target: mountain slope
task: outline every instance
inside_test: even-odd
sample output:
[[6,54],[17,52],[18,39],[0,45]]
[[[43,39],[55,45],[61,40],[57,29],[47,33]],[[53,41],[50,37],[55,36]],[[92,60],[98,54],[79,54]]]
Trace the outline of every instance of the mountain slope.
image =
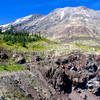
[[[96,35],[100,35],[100,11],[96,11],[88,8],[82,7],[67,7],[63,8],[60,8],[56,9],[49,14],[45,16],[40,15],[33,15],[25,17],[21,19],[19,19],[12,23],[5,25],[1,25],[2,29],[8,28],[9,24],[10,25],[14,26],[14,29],[19,31],[20,30],[25,30],[31,32],[37,32],[41,31],[41,34],[48,37],[59,38],[72,35],[87,35],[92,36],[92,37]],[[33,17],[35,16],[35,18]]]
[[14,27],[14,29],[19,31],[22,30],[26,30],[29,25],[31,24],[32,26],[32,22],[33,23],[37,20],[38,20],[44,16],[39,14],[33,14],[35,15],[31,15],[24,17],[20,18],[15,21],[14,22],[3,25],[0,26],[2,29],[4,31],[8,29],[12,26]]

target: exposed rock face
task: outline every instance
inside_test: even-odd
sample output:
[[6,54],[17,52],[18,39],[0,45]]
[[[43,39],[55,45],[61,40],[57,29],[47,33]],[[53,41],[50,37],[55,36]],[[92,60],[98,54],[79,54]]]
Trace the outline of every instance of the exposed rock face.
[[16,62],[20,64],[24,64],[26,61],[24,57],[23,56],[19,56],[15,59],[15,63]]
[[67,7],[63,8],[60,8],[55,10],[46,16],[38,15],[33,15],[27,16],[17,20],[16,21],[6,25],[3,25],[1,26],[3,30],[4,30],[10,26],[10,25],[14,26],[14,29],[17,30],[23,30],[23,29],[28,31],[31,32],[37,32],[41,31],[41,34],[48,37],[53,37],[55,38],[60,37],[60,38],[62,37],[69,36],[73,34],[75,35],[77,34],[93,36],[96,35],[100,35],[99,32],[100,34],[100,28],[99,30],[100,24],[100,12],[98,11],[93,10],[85,7]]
[[[56,89],[58,91],[66,93],[71,93],[72,87],[72,82],[62,69],[53,69],[56,70],[52,72],[54,73],[51,72],[50,74],[49,71],[46,76],[49,77],[51,77],[51,81],[50,79],[49,84],[53,85],[54,89]],[[52,75],[50,76],[51,73]],[[51,69],[50,68],[50,70],[51,70]]]
[[[98,63],[96,59],[96,58],[100,57],[95,55],[93,56],[91,56],[91,61],[89,55],[85,55],[80,53],[72,53],[72,54],[64,56],[65,57],[62,57],[56,61],[56,63],[58,66],[58,68],[51,68],[47,71],[46,76],[49,84],[51,84],[54,88],[55,90],[60,92],[64,91],[64,93],[74,94],[73,93],[73,91],[77,91],[79,93],[83,95],[82,91],[87,90],[85,91],[90,91],[90,93],[92,93],[96,95],[99,95],[100,85],[100,76]],[[83,99],[87,98],[87,95],[84,95]],[[89,100],[91,99],[86,99]]]
[[[25,62],[23,66],[26,65],[24,66],[30,69],[28,70],[19,71],[5,72],[0,72],[0,99],[2,100],[8,99],[13,100],[17,99],[16,100],[24,99],[22,100],[100,100],[100,56],[98,55],[88,55],[78,52],[73,52],[73,53],[62,56],[57,57],[47,56],[46,58],[42,59],[41,60],[41,56],[36,54],[37,53],[32,53],[32,61],[30,62]],[[15,59],[20,58],[20,55],[23,57],[21,54],[13,53],[15,54],[11,56]],[[96,66],[96,71],[94,66],[94,65]],[[91,68],[92,70],[92,71],[90,70]]]

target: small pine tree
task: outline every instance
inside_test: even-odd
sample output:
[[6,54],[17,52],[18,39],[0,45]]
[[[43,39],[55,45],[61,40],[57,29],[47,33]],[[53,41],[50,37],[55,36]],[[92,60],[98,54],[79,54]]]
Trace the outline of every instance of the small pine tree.
[[0,34],[2,34],[2,29],[0,27]]

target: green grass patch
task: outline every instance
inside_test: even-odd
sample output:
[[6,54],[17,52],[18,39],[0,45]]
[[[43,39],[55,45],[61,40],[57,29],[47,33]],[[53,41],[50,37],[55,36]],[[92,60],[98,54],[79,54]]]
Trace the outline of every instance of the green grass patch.
[[44,45],[33,45],[32,49],[34,50],[32,51],[40,51],[46,49],[46,46]]
[[22,65],[18,64],[0,64],[0,71],[11,71],[24,70],[25,69]]
[[[78,42],[73,42],[71,43],[70,43],[73,47],[79,50],[89,52],[99,52],[100,51],[100,47],[96,47],[95,45],[93,46],[92,47],[90,42],[90,46],[88,45],[86,45],[81,42],[82,43]],[[89,43],[88,42],[88,44],[89,44]]]
[[100,47],[96,47],[95,50],[95,51],[99,52],[97,51],[100,51]]
[[13,44],[10,42],[6,42],[2,40],[0,40],[0,46],[4,48],[5,50],[9,50],[13,51],[14,50],[20,52],[36,52],[48,50],[56,49],[61,46],[59,45],[61,44],[58,44],[52,41],[50,41],[46,39],[42,40],[40,40],[27,43],[26,42],[26,47],[22,47],[24,46],[20,43]]

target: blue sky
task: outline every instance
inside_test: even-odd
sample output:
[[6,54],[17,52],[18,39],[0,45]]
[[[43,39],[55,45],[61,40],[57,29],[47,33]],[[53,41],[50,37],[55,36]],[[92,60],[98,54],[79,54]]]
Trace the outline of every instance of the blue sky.
[[48,13],[56,8],[70,7],[85,6],[89,8],[95,9],[96,10],[100,10],[100,0],[0,0],[0,24],[5,24],[13,21],[17,19],[18,18],[26,16],[32,14],[48,14]]

